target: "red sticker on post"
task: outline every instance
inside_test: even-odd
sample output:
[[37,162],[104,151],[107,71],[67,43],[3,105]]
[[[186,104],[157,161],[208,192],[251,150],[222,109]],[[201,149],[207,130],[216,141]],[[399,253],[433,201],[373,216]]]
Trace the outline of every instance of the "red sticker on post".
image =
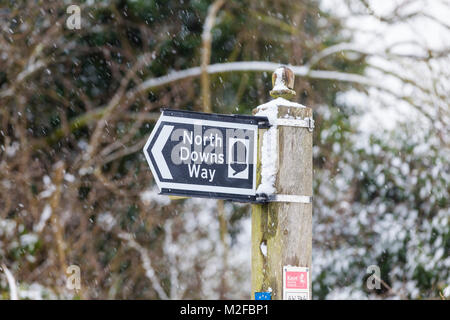
[[307,272],[288,271],[290,272],[286,272],[286,288],[291,289],[307,289]]
[[303,267],[298,267],[285,266],[283,269],[283,300],[310,300],[309,285],[309,268]]

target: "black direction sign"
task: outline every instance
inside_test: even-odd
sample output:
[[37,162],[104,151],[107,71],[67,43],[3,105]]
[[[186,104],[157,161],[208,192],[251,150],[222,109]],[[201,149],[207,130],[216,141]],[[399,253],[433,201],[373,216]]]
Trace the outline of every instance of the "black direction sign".
[[227,199],[239,201],[256,201],[256,169],[258,125],[266,122],[268,118],[240,115],[223,115],[165,109],[155,126],[144,148],[144,153],[159,188],[162,194]]

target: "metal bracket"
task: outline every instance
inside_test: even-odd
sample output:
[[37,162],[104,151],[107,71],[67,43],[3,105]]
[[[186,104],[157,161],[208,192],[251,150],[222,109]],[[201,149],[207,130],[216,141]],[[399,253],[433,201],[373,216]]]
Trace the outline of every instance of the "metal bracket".
[[256,201],[261,203],[274,202],[281,202],[298,203],[311,204],[314,197],[310,196],[298,195],[291,195],[275,194],[271,195],[263,194],[257,194],[256,197]]
[[308,128],[308,129],[311,133],[315,127],[313,118],[311,117],[307,117],[303,119],[293,119],[285,118],[277,119],[276,122],[277,126],[282,126],[301,127]]
[[258,122],[258,128],[261,129],[267,129],[271,127],[272,125],[270,123],[268,118],[263,116],[254,116],[254,117]]

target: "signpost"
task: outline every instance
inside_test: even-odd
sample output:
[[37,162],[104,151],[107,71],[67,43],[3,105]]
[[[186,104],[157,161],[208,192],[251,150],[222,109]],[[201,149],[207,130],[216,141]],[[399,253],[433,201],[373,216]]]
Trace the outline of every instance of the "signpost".
[[[189,197],[203,197],[255,203],[252,208],[252,299],[311,299],[311,283],[310,274],[312,258],[312,134],[314,127],[312,109],[286,100],[295,95],[293,72],[284,66],[276,70],[272,77],[274,87],[270,94],[277,99],[254,110],[271,118],[270,123],[266,116],[224,115],[165,109],[157,122],[144,148],[144,153],[157,184],[162,194]],[[257,194],[257,182],[264,186],[263,177],[273,184],[269,189],[272,194]]]
[[[289,266],[300,268],[307,268],[311,273],[312,253],[312,226],[313,166],[312,148],[313,144],[313,127],[311,121],[313,113],[312,109],[286,100],[295,93],[294,88],[294,74],[290,69],[283,67],[276,70],[273,76],[274,89],[269,93],[276,99],[271,101],[269,108],[275,113],[273,121],[278,127],[269,129],[276,135],[277,151],[275,190],[274,195],[269,195],[269,203],[252,205],[252,299],[256,292],[264,292],[271,291],[272,299],[276,300],[285,299],[311,299],[311,279],[308,274],[306,290],[304,287],[305,281],[300,281],[300,285],[290,286],[290,281],[283,291],[283,280],[284,267]],[[268,130],[260,129],[259,136],[263,137]],[[261,154],[265,151],[263,138],[262,144],[259,149]],[[254,111],[264,111],[264,105]],[[302,279],[301,272],[298,279],[305,280],[304,273]],[[264,163],[257,166],[259,172]],[[264,155],[259,161],[264,162]]]
[[256,165],[258,128],[267,124],[268,118],[243,115],[223,115],[165,109],[162,113],[144,148],[145,155],[157,184],[162,194],[184,196],[205,197],[248,202],[256,202]]

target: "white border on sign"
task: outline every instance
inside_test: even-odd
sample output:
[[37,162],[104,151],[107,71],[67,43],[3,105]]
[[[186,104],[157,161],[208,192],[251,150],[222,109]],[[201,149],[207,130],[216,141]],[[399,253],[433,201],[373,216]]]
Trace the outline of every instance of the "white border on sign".
[[[170,116],[162,114],[155,125],[144,147],[143,151],[151,170],[160,192],[162,188],[184,190],[207,192],[213,192],[243,195],[256,195],[256,167],[258,138],[258,126],[256,125],[209,120],[187,118]],[[154,167],[147,151],[149,146],[155,135],[157,130],[163,121],[175,123],[182,123],[206,126],[239,129],[244,129],[254,131],[254,150],[253,177],[252,188],[238,188],[214,186],[210,186],[194,184],[188,184],[165,182],[160,181],[157,172]]]

